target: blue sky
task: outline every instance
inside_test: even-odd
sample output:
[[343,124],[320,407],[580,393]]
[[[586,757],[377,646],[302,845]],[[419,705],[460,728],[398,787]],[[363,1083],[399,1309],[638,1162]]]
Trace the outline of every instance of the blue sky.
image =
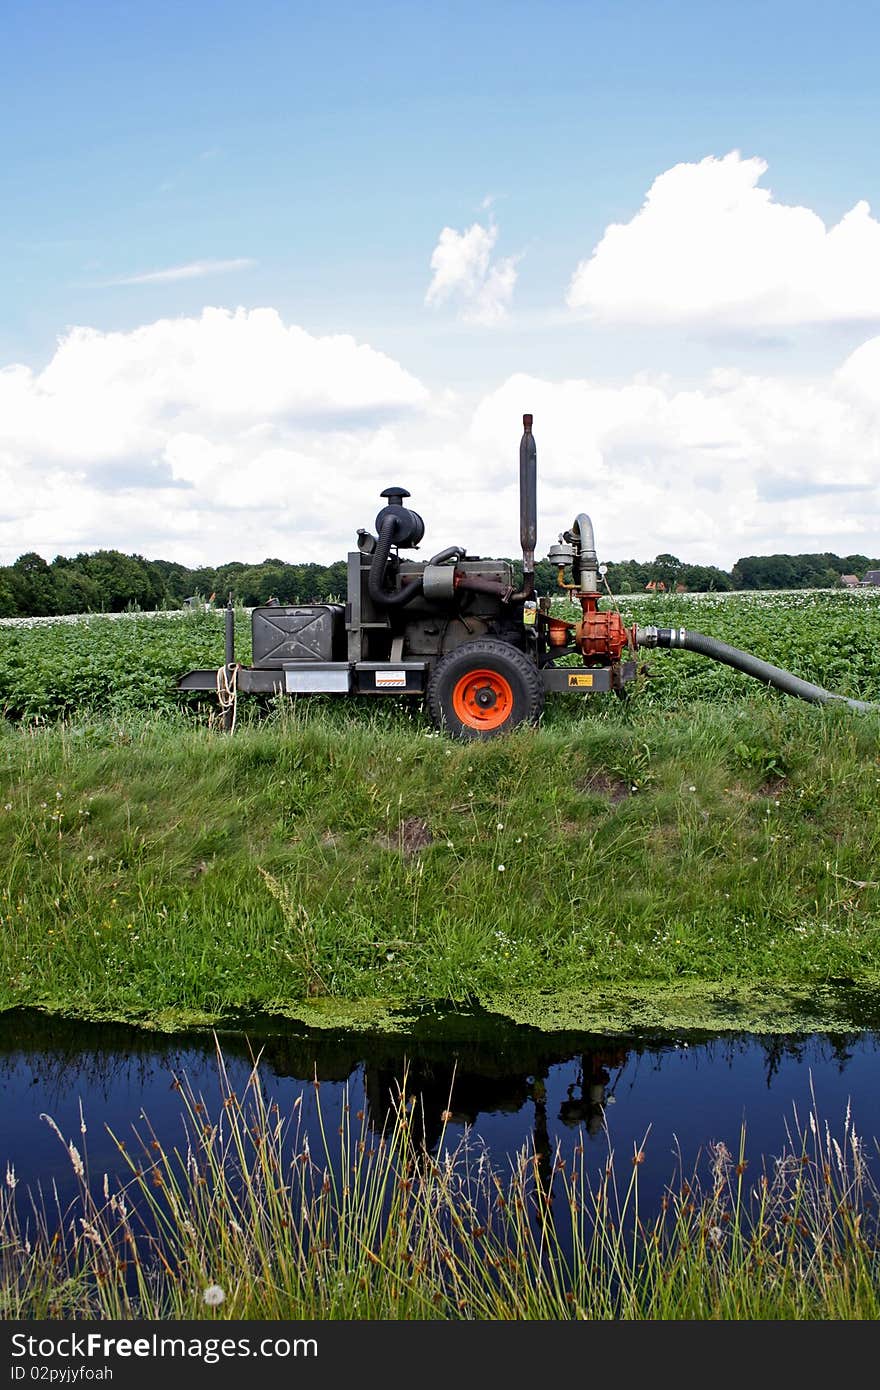
[[[375,458],[413,465],[427,514],[438,468],[474,494],[468,511],[479,522],[481,498],[506,493],[504,450],[516,454],[517,409],[506,441],[499,411],[541,381],[557,463],[549,478],[561,506],[585,435],[584,474],[613,522],[607,558],[676,547],[723,564],[750,550],[854,547],[876,555],[880,540],[862,535],[876,502],[868,467],[850,477],[827,439],[818,485],[853,484],[849,507],[830,519],[803,504],[794,528],[760,520],[760,491],[745,454],[793,446],[798,389],[825,399],[823,438],[837,427],[852,448],[870,450],[874,401],[842,420],[839,369],[880,331],[873,220],[844,254],[868,285],[864,313],[838,285],[804,307],[805,270],[795,289],[762,279],[753,296],[744,270],[725,288],[721,259],[706,271],[706,303],[623,305],[628,268],[602,265],[574,306],[572,280],[613,223],[631,224],[661,174],[737,152],[768,167],[739,197],[759,217],[758,186],[780,207],[809,209],[830,229],[861,200],[878,207],[878,10],[863,3],[650,3],[444,4],[46,4],[33,0],[4,8],[0,249],[6,269],[0,317],[0,367],[22,366],[11,411],[26,422],[0,434],[0,468],[34,486],[0,511],[0,561],[26,547],[69,553],[101,543],[194,559],[262,558],[264,553],[335,559],[364,515],[328,529],[313,498],[306,527],[280,495],[289,480],[317,469],[363,505],[387,482]],[[314,338],[349,334],[422,389],[378,383],[375,409],[354,419],[337,377],[322,388],[326,409],[293,398],[257,408],[243,400],[228,436],[199,392],[165,434],[157,422],[179,408],[173,385],[158,399],[155,357],[131,344],[160,320],[200,322],[205,308],[275,311],[282,325]],[[761,378],[765,400],[788,400],[778,437],[757,438],[755,392],[724,406],[726,434],[697,444],[726,450],[748,489],[740,499],[693,459],[692,427],[650,435],[656,400],[629,440],[617,402],[605,436],[591,435],[592,392],[607,385],[624,392],[648,378],[678,420],[692,391],[712,395],[718,371]],[[127,393],[142,372],[154,411],[136,439],[120,418],[115,439],[83,439],[65,456],[72,420],[42,376],[72,327],[111,335]],[[241,516],[206,466],[178,462],[194,438],[246,478],[256,463],[239,442],[262,432],[276,491]],[[675,466],[700,503],[701,526],[674,528],[674,498],[661,528],[652,525],[665,499],[638,484]],[[461,278],[427,304],[433,257],[444,227],[462,238],[475,224],[484,231],[484,263],[470,262],[464,242],[449,242]],[[117,386],[69,351],[66,390],[95,402]],[[697,186],[671,206],[645,263],[704,196]],[[643,523],[622,526],[612,459],[631,480]],[[491,313],[473,307],[494,266],[502,275]],[[508,532],[507,512],[493,507],[487,528],[494,548]],[[559,409],[564,382],[582,382],[579,403]],[[211,328],[186,350],[212,358]],[[217,367],[232,377],[248,338]],[[846,379],[857,375],[864,396],[865,353]],[[54,511],[39,489],[56,490]]]

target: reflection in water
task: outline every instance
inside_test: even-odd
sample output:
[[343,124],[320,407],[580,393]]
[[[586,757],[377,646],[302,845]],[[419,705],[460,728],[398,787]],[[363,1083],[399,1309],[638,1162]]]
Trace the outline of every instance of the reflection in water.
[[[315,1034],[284,1024],[265,1024],[222,1036],[220,1043],[231,1086],[241,1092],[258,1057],[264,1097],[289,1112],[298,1096],[302,1128],[317,1130],[318,1109],[332,1134],[347,1097],[379,1131],[387,1124],[404,1074],[409,1094],[417,1097],[425,1144],[482,1143],[500,1169],[525,1145],[536,1152],[545,1181],[554,1155],[588,1139],[598,1171],[610,1146],[623,1155],[640,1148],[649,1130],[648,1159],[639,1175],[644,1198],[660,1200],[678,1151],[689,1161],[721,1137],[734,1149],[744,1122],[752,1156],[779,1153],[793,1105],[805,1117],[815,1099],[822,1117],[837,1125],[850,1099],[862,1134],[880,1134],[880,1088],[876,1085],[878,1035],[871,1033],[819,1037],[605,1038],[581,1034],[544,1034],[471,1014],[449,1020],[425,1019],[407,1039]],[[82,1025],[17,1011],[0,1017],[0,1101],[3,1115],[0,1166],[10,1161],[23,1184],[58,1184],[64,1202],[73,1190],[68,1154],[39,1114],[50,1114],[66,1136],[79,1135],[81,1101],[88,1128],[86,1139],[92,1181],[118,1169],[118,1154],[104,1126],[123,1136],[145,1115],[163,1142],[173,1145],[182,1135],[181,1104],[174,1077],[185,1077],[211,1108],[220,1096],[214,1040],[203,1034],[166,1037],[113,1025]]]

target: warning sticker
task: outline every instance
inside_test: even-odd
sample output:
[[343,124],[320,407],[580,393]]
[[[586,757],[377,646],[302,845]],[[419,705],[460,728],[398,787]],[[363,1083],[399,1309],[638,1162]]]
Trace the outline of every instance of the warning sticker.
[[376,688],[406,688],[406,671],[377,671],[375,674]]
[[590,688],[593,684],[593,678],[592,674],[575,673],[568,676],[568,688]]

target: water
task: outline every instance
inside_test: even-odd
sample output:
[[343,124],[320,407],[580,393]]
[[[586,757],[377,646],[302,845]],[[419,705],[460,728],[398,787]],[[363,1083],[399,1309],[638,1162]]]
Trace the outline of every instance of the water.
[[[564,1156],[582,1139],[598,1174],[611,1146],[624,1174],[647,1136],[640,1180],[643,1210],[657,1203],[676,1172],[677,1153],[688,1172],[709,1145],[722,1139],[735,1154],[744,1123],[752,1172],[783,1150],[795,1113],[804,1124],[812,1108],[839,1135],[849,1102],[861,1135],[880,1136],[880,1088],[877,1084],[879,1033],[798,1037],[599,1037],[587,1034],[547,1035],[471,1015],[448,1021],[426,1020],[411,1038],[366,1039],[352,1035],[313,1036],[288,1024],[264,1024],[220,1038],[231,1085],[241,1096],[258,1050],[264,1091],[285,1113],[300,1096],[302,1123],[317,1150],[317,1097],[328,1132],[334,1135],[347,1090],[352,1109],[364,1107],[373,1125],[381,1127],[406,1066],[410,1092],[422,1097],[427,1143],[436,1146],[448,1110],[443,1145],[452,1148],[469,1130],[469,1145],[485,1142],[497,1170],[506,1171],[510,1157],[525,1144],[548,1156],[559,1142]],[[0,1165],[12,1164],[21,1186],[57,1186],[63,1207],[76,1190],[68,1151],[41,1114],[51,1116],[64,1136],[86,1152],[93,1184],[124,1171],[110,1129],[134,1151],[133,1126],[144,1134],[143,1114],[165,1147],[180,1143],[183,1136],[182,1105],[174,1077],[186,1077],[216,1114],[220,1092],[214,1040],[206,1035],[163,1037],[113,1025],[81,1025],[16,1011],[0,1017]]]

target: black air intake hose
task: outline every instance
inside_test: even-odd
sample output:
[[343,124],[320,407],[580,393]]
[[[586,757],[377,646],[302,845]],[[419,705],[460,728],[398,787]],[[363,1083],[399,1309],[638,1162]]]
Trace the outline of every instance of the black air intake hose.
[[464,547],[452,545],[445,548],[430,558],[427,562],[428,567],[448,563],[449,560],[453,558],[459,559],[464,557],[466,552]]
[[377,544],[372,556],[368,579],[368,592],[370,597],[378,606],[387,607],[403,605],[409,603],[422,589],[422,576],[415,576],[398,591],[384,589],[385,576],[391,549],[399,524],[393,515],[388,515],[380,526]]
[[880,703],[862,701],[846,697],[804,680],[753,655],[704,634],[686,629],[662,629],[647,627],[636,630],[636,646],[643,647],[680,648],[695,652],[730,666],[764,683],[775,687],[790,695],[808,702],[820,704],[841,703],[859,712],[880,711]]

